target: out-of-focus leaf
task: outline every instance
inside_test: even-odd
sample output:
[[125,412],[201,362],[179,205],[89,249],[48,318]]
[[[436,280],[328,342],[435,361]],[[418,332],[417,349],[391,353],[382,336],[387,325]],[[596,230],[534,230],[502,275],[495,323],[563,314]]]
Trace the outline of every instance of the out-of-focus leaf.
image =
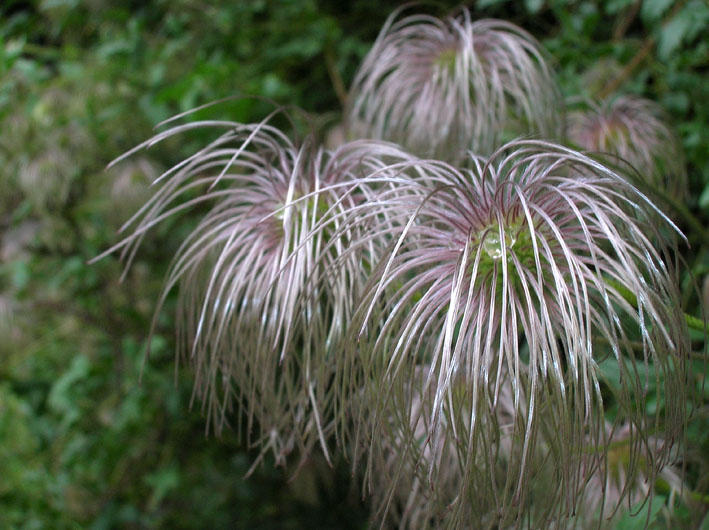
[[544,4],[544,0],[525,0],[525,6],[527,10],[530,14],[535,14],[540,11]]
[[709,211],[709,184],[707,184],[701,194],[698,201],[700,208],[704,209],[708,211]]
[[74,358],[68,370],[62,374],[52,387],[48,399],[48,403],[51,409],[62,416],[63,427],[67,427],[76,421],[81,414],[79,405],[74,398],[74,394],[76,391],[75,385],[80,381],[86,378],[89,372],[90,364],[87,357],[82,355]]
[[661,28],[660,33],[658,47],[658,55],[661,60],[667,60],[683,41],[690,41],[707,27],[709,20],[709,6],[704,1],[698,0],[689,3],[675,16],[666,24]]
[[673,113],[683,113],[687,111],[690,105],[689,99],[686,93],[680,92],[671,92],[662,97],[662,105],[669,111]]
[[483,9],[502,4],[507,2],[510,0],[478,0],[477,2],[477,6],[479,9]]
[[79,4],[79,0],[43,0],[41,3],[41,8],[44,9],[62,8],[69,9],[75,8]]
[[629,7],[639,0],[610,0],[605,3],[605,12],[609,14],[615,14]]
[[152,493],[148,504],[150,509],[155,509],[170,491],[174,490],[179,485],[180,475],[177,465],[173,464],[158,469],[145,477],[145,481],[152,489]]
[[29,282],[31,275],[28,262],[22,260],[18,260],[9,264],[11,280],[12,285],[18,292],[22,292]]
[[653,22],[661,18],[667,9],[673,4],[675,0],[642,0],[641,16],[644,21],[649,22]]
[[657,521],[660,511],[666,502],[666,498],[660,495],[655,495],[652,499],[647,501],[642,504],[634,506],[620,518],[616,526],[616,530],[644,530],[653,525]]

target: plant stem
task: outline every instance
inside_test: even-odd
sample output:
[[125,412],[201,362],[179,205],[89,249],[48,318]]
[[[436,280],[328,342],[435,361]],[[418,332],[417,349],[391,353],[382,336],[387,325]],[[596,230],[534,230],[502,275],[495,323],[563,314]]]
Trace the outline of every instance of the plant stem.
[[650,37],[646,38],[641,48],[631,60],[616,77],[610,80],[599,93],[599,99],[604,99],[614,92],[616,90],[630,77],[633,72],[651,51],[655,43],[654,37]]
[[630,8],[626,12],[619,24],[616,27],[613,34],[613,40],[617,42],[622,39],[635,18],[638,12],[641,5],[641,0],[636,0]]
[[347,101],[347,91],[337,68],[334,54],[331,47],[328,46],[325,50],[324,53],[326,67],[334,89],[342,107],[345,108]]
[[[624,285],[611,278],[605,278],[605,282],[614,289],[630,304],[636,309],[638,308],[637,299],[636,295]],[[705,334],[709,333],[703,321],[700,319],[686,313],[683,313],[686,322],[689,328],[704,332]]]
[[[650,35],[645,38],[641,47],[636,54],[617,76],[608,82],[599,93],[599,99],[604,99],[616,90],[630,77],[633,72],[651,52],[656,40],[654,36]],[[686,4],[688,0],[681,0],[675,4],[670,12],[666,15],[662,21],[661,26],[665,26],[679,11]]]
[[704,244],[709,245],[709,230],[702,223],[682,202],[663,192],[660,189],[648,182],[643,182],[642,185],[647,191],[651,193],[652,198],[663,202],[674,210],[691,228],[693,233],[697,233]]

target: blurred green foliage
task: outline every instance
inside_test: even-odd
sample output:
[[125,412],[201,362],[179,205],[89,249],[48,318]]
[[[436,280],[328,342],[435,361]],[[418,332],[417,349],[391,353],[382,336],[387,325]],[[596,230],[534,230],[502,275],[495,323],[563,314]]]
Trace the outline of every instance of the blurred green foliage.
[[[35,0],[8,0],[0,8],[0,528],[366,528],[369,515],[345,462],[332,470],[313,457],[292,482],[295,469],[275,469],[268,459],[248,480],[244,476],[258,456],[245,448],[239,417],[221,437],[206,436],[198,405],[190,407],[191,373],[175,369],[172,299],[158,321],[150,359],[144,360],[146,338],[168,260],[189,227],[190,219],[164,224],[149,236],[126,279],[120,283],[121,265],[115,256],[89,266],[86,261],[117,242],[115,231],[147,197],[150,178],[199,144],[168,142],[106,172],[106,163],[149,136],[154,125],[173,114],[231,95],[259,96],[337,121],[343,91],[396,1],[357,0],[344,5],[336,0],[264,0],[225,2],[214,0]],[[469,6],[477,15],[503,18],[523,26],[540,39],[553,57],[565,95],[598,95],[608,88],[643,95],[661,103],[674,119],[686,151],[691,191],[686,207],[702,227],[709,226],[709,6],[704,0],[605,0],[597,2],[570,0],[481,0]],[[695,336],[697,405],[688,426],[686,473],[692,501],[669,506],[676,526],[697,529],[709,508],[709,413],[702,334]],[[670,209],[692,245],[686,252],[685,311],[698,316],[709,295],[707,235]],[[232,100],[218,109],[237,121],[260,121],[273,107],[266,99],[246,98]],[[644,527],[645,516],[620,520],[619,528]],[[655,526],[666,522],[656,509],[663,501],[658,497],[648,520]],[[441,15],[456,5],[443,1],[430,9]]]

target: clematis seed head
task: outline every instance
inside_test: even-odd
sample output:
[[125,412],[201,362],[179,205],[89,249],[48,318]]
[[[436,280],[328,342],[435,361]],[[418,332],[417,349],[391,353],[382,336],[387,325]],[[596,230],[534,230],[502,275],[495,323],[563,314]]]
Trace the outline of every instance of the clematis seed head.
[[[662,233],[679,230],[653,204],[624,178],[586,155],[548,142],[516,140],[486,159],[472,157],[467,171],[437,162],[416,163],[421,173],[387,202],[392,245],[368,280],[350,330],[361,330],[351,341],[358,357],[350,372],[362,381],[356,445],[373,448],[367,460],[367,476],[389,477],[387,502],[393,502],[398,481],[412,475],[429,488],[441,527],[508,527],[530,518],[533,528],[571,516],[588,480],[589,454],[599,465],[612,446],[604,430],[607,398],[612,395],[620,419],[633,427],[628,432],[630,458],[648,461],[647,474],[658,473],[668,462],[673,441],[681,439],[685,423],[685,393],[689,342],[678,291],[673,242]],[[648,386],[652,380],[663,394],[666,406],[649,419],[645,414]],[[377,454],[385,454],[394,446],[392,473],[379,475]],[[533,498],[531,485],[542,478],[550,487],[542,498]],[[643,441],[646,432],[661,430],[662,436],[651,448]],[[617,381],[607,379],[608,365],[620,374]],[[416,435],[420,422],[425,421],[426,437]],[[628,483],[634,483],[636,468],[628,470]],[[417,199],[404,200],[406,186]],[[528,512],[530,502],[542,511]]]
[[397,142],[418,155],[450,161],[464,161],[466,150],[487,156],[502,143],[502,139],[525,135],[533,135],[545,138],[560,138],[563,123],[557,103],[558,90],[541,48],[531,35],[511,23],[489,19],[473,21],[468,9],[462,9],[459,15],[442,20],[424,15],[415,15],[399,18],[400,10],[390,17],[363,63],[353,83],[349,97],[347,126],[351,136],[377,138]]
[[171,216],[206,203],[212,206],[182,243],[171,264],[156,312],[156,318],[170,291],[179,286],[177,310],[177,341],[180,357],[191,363],[196,377],[194,397],[201,401],[210,426],[218,431],[228,424],[235,407],[248,416],[248,442],[263,452],[271,451],[279,464],[297,447],[304,458],[312,446],[319,445],[328,459],[337,406],[333,394],[335,345],[340,343],[366,279],[366,261],[375,259],[377,249],[387,247],[370,237],[359,253],[348,252],[353,240],[359,241],[367,223],[339,231],[342,215],[369,201],[374,192],[366,180],[370,174],[384,175],[392,162],[413,159],[397,147],[383,142],[364,140],[347,143],[332,151],[315,146],[311,136],[296,144],[266,120],[255,125],[213,120],[172,125],[126,155],[192,129],[217,130],[218,136],[203,148],[155,178],[152,196],[122,229],[132,231],[105,255],[120,249],[128,267],[147,231]]
[[609,153],[628,163],[618,163],[612,159],[606,160],[633,180],[647,183],[660,198],[667,193],[676,199],[685,198],[687,191],[687,178],[685,164],[680,140],[670,127],[665,113],[657,103],[635,96],[626,95],[599,102],[588,101],[569,114],[567,130],[569,140],[584,150]]

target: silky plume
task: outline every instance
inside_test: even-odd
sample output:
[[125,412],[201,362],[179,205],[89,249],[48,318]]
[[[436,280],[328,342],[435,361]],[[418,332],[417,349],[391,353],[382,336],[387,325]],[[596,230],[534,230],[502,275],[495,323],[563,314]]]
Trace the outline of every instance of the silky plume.
[[[371,273],[351,326],[347,394],[360,388],[353,439],[355,470],[364,461],[365,481],[387,492],[381,511],[386,514],[396,497],[397,483],[411,481],[412,472],[430,490],[425,504],[438,510],[427,519],[442,528],[502,528],[526,522],[535,526],[565,520],[574,513],[591,475],[590,459],[600,468],[612,442],[606,437],[604,416],[609,399],[627,425],[630,460],[649,463],[643,471],[650,482],[670,460],[671,447],[685,432],[689,338],[679,299],[675,241],[665,235],[668,230],[681,235],[674,224],[622,176],[583,154],[548,142],[516,140],[486,159],[471,156],[465,171],[441,162],[421,161],[412,165],[420,174],[372,207],[387,219],[388,252]],[[653,415],[645,415],[648,384],[656,383],[665,403]],[[620,379],[612,385],[600,367],[604,362],[616,367]],[[531,484],[541,477],[551,486],[533,498]],[[656,444],[642,443],[648,433],[661,431]],[[455,491],[451,492],[451,462],[456,466]],[[627,483],[634,483],[637,466],[628,470]],[[394,447],[393,461],[380,457]],[[427,429],[424,437],[419,432],[422,420]],[[387,462],[386,473],[380,471],[382,460]]]

